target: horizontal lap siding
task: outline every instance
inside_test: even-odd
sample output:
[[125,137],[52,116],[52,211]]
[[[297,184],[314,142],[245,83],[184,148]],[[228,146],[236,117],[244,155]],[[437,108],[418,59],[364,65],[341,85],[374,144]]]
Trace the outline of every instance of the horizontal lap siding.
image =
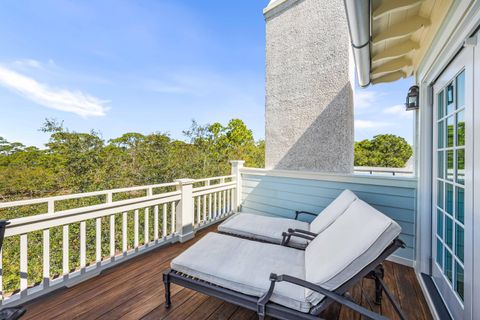
[[[415,188],[370,185],[351,182],[340,182],[317,180],[251,175],[244,174],[242,190],[242,211],[289,218],[294,218],[296,209],[319,213],[345,189],[350,189],[362,199],[400,224],[402,228],[401,239],[406,242],[407,248],[398,250],[395,254],[399,257],[410,260],[414,260],[415,234],[415,213],[416,193]],[[306,222],[314,218],[306,215],[302,217]]]

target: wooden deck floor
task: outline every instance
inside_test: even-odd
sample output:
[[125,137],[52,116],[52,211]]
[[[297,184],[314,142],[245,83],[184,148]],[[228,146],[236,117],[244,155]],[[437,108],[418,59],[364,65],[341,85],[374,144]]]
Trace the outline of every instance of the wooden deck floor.
[[[168,268],[171,260],[208,232],[217,230],[215,226],[196,234],[195,239],[183,244],[177,243],[142,255],[109,270],[94,278],[70,288],[61,289],[47,296],[38,299],[26,305],[27,311],[24,319],[187,319],[258,319],[255,313],[172,284],[172,306],[168,311],[164,307],[164,289],[162,281],[162,271]],[[400,302],[408,319],[432,319],[427,305],[412,269],[407,267],[391,263],[385,263],[386,283]],[[392,319],[396,319],[391,306],[385,298],[381,306],[370,306],[365,297],[374,297],[373,281],[365,279],[350,291],[354,300]],[[332,305],[322,316],[327,319],[361,319],[358,315],[343,307]]]

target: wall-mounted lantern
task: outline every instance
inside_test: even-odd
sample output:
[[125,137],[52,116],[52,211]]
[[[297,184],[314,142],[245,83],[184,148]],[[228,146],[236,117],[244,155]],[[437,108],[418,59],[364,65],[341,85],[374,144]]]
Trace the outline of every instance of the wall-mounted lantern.
[[407,95],[406,102],[405,106],[407,111],[415,110],[419,109],[419,87],[415,85],[415,86],[410,87]]

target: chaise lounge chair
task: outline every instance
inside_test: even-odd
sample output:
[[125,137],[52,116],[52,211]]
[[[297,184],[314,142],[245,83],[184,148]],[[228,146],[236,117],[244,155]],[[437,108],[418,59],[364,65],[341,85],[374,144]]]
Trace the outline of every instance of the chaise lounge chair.
[[376,302],[380,303],[383,290],[402,320],[404,317],[401,310],[384,284],[382,262],[404,243],[398,239],[401,229],[398,224],[361,200],[356,200],[347,211],[314,239],[307,247],[305,251],[283,246],[244,239],[216,233],[209,233],[171,262],[171,269],[164,273],[166,308],[171,306],[170,282],[223,300],[257,312],[260,319],[269,316],[280,319],[319,319],[319,315],[333,302],[337,302],[360,313],[370,319],[387,319],[347,299],[344,295],[347,290],[364,277],[375,278],[376,290]]
[[[245,213],[239,213],[229,218],[217,228],[220,233],[228,234],[243,238],[278,244],[282,244],[301,249],[305,249],[309,242],[318,234],[324,230],[346,211],[349,206],[358,198],[354,193],[349,190],[345,190],[319,214],[303,211],[296,211],[295,220],[293,219],[274,217]],[[301,214],[315,215],[315,219],[310,223],[297,220]]]

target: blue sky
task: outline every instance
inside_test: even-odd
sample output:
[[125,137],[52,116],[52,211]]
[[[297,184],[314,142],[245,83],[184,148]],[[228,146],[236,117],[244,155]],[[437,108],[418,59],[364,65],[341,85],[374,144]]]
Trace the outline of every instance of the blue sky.
[[[257,139],[264,137],[264,24],[262,10],[268,1],[248,0],[227,4],[223,1],[174,0],[157,0],[129,1],[125,0],[79,1],[54,0],[30,1],[4,0],[0,6],[0,136],[29,145],[43,146],[49,137],[38,131],[46,117],[63,120],[68,128],[77,131],[99,130],[107,140],[127,132],[169,132],[173,138],[182,138],[182,131],[188,128],[193,118],[200,123],[225,122],[232,118],[239,118],[245,121]],[[383,85],[356,91],[356,140],[369,138],[375,134],[389,132],[401,135],[411,140],[411,117],[399,107],[411,82],[407,80],[393,85]]]

